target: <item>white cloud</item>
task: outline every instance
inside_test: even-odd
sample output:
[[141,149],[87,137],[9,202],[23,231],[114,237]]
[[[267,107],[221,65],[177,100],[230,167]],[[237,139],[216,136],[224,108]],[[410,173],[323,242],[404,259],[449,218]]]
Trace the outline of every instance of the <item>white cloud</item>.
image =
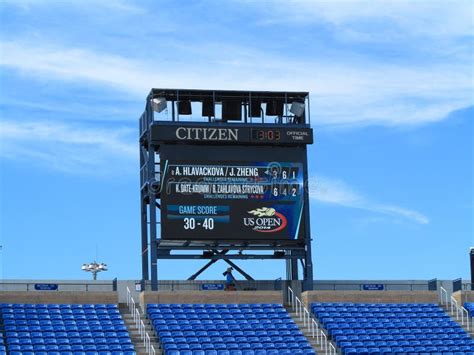
[[73,174],[122,174],[137,161],[137,148],[131,137],[135,138],[136,132],[127,128],[112,129],[88,127],[78,125],[54,122],[23,122],[1,121],[0,126],[0,156],[6,159],[17,159],[29,161],[32,165],[40,163],[54,169]]
[[316,201],[327,204],[333,204],[346,207],[366,210],[381,214],[405,218],[420,224],[429,224],[429,218],[420,212],[402,207],[389,204],[384,204],[375,202],[355,191],[343,181],[335,179],[331,179],[321,176],[311,177],[309,184],[310,197]]
[[379,124],[391,126],[424,124],[444,119],[450,112],[472,105],[472,68],[470,63],[455,63],[398,66],[376,62],[355,63],[348,60],[333,62],[318,58],[301,60],[269,55],[259,50],[245,49],[238,46],[229,46],[224,49],[212,46],[206,47],[189,45],[189,51],[202,51],[208,54],[209,61],[174,64],[170,63],[163,64],[77,48],[66,48],[20,41],[1,42],[2,53],[0,60],[2,66],[49,81],[53,79],[81,83],[100,85],[132,94],[137,99],[143,100],[151,86],[171,87],[208,88],[264,90],[309,90],[312,94],[312,123],[319,125],[354,125]]
[[[413,35],[442,36],[472,36],[474,25],[472,18],[473,4],[470,0],[445,1],[441,0],[422,0],[414,1],[410,0],[382,1],[354,0],[325,1],[303,0],[280,0],[271,2],[265,2],[265,6],[259,5],[266,15],[264,21],[271,23],[286,23],[291,22],[306,23],[325,22],[336,26],[337,30],[349,35],[358,33],[357,39],[367,39],[388,40],[393,39],[384,32],[373,31],[373,26],[367,28],[367,31],[357,25],[363,22],[371,21],[375,26],[380,25],[387,27],[391,25],[397,25],[398,33],[392,33],[392,37],[404,32]],[[249,1],[248,4],[259,6],[258,3]]]

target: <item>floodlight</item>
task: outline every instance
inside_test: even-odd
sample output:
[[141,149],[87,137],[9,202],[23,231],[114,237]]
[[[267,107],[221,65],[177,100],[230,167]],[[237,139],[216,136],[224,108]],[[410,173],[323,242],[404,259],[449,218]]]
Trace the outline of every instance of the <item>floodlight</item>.
[[256,100],[252,99],[250,107],[250,117],[261,117],[261,100]]
[[98,263],[95,261],[89,264],[83,264],[81,267],[82,270],[86,272],[91,272],[93,276],[93,280],[96,280],[97,278],[97,273],[108,270],[107,265],[108,264],[102,263]]
[[291,104],[290,111],[292,113],[297,117],[301,117],[304,115],[305,109],[305,104],[300,102],[299,102],[296,101]]
[[214,104],[213,100],[204,100],[202,103],[202,116],[205,117],[212,117],[215,115]]
[[178,114],[185,115],[190,115],[192,114],[191,101],[187,100],[181,100],[177,102],[178,106]]
[[156,97],[158,98],[153,98],[151,101],[152,107],[154,111],[159,113],[166,109],[167,107],[167,103],[166,98],[162,97]]
[[242,118],[241,101],[239,100],[223,100],[222,105],[222,118],[224,121],[231,120],[235,120],[240,121]]
[[266,115],[269,116],[282,116],[283,114],[283,110],[284,102],[280,100],[270,100],[267,102],[266,109]]

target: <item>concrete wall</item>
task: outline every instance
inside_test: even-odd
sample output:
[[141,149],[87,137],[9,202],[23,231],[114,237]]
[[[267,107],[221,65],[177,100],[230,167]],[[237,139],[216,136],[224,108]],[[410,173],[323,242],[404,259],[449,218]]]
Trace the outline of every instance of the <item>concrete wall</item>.
[[360,303],[438,303],[439,299],[437,291],[307,291],[302,293],[302,301],[307,305],[314,302],[337,302]]
[[239,304],[250,303],[283,303],[283,296],[281,291],[171,291],[158,291],[154,292],[150,291],[140,293],[140,303],[142,307],[149,303],[177,303],[204,304],[208,303],[227,304],[235,303]]
[[49,304],[114,304],[118,303],[118,294],[115,292],[86,292],[76,291],[72,292],[52,291],[36,291],[32,292],[24,291],[12,291],[10,292],[4,291],[0,293],[0,303],[29,303],[36,304],[40,303]]
[[459,306],[464,306],[464,303],[467,302],[474,302],[474,291],[464,290],[466,291],[458,291],[452,294],[452,295],[458,303]]

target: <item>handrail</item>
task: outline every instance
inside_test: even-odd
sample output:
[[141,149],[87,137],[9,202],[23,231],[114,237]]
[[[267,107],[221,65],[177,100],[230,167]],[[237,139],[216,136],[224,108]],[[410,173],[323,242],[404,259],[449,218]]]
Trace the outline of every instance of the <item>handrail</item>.
[[129,287],[127,285],[127,306],[133,318],[133,320],[138,330],[140,337],[143,341],[146,351],[150,355],[155,355],[156,353],[154,347],[151,343],[151,339],[146,329],[145,324],[142,319],[138,308],[131,294]]
[[329,340],[328,342],[327,336],[324,332],[319,326],[314,318],[305,306],[303,302],[298,298],[293,290],[288,286],[288,301],[290,306],[292,310],[294,310],[299,319],[303,321],[303,326],[307,328],[313,339],[316,339],[316,343],[322,347],[326,354],[336,354],[337,351],[333,344]]
[[[446,289],[441,286],[440,289],[440,303],[443,305],[447,305],[449,303],[448,300],[448,294],[446,290]],[[445,299],[445,303],[444,301]]]
[[469,313],[464,307],[459,305],[458,301],[452,295],[448,298],[448,293],[446,289],[440,286],[440,304],[446,307],[447,310],[452,313],[456,320],[460,322],[462,326],[466,326],[467,330],[470,331],[472,321],[470,317],[469,318]]
[[459,319],[458,311],[459,305],[458,307],[458,302],[456,300],[453,296],[451,296],[450,301],[451,308],[451,312],[455,312],[453,311],[456,310],[456,319]]

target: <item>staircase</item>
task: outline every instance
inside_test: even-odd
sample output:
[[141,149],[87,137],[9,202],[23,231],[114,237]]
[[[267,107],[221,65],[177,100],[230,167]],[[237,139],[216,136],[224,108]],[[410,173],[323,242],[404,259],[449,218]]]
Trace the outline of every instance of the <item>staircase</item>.
[[463,328],[466,332],[467,333],[474,339],[474,323],[471,317],[469,320],[470,324],[469,330],[467,327],[466,321],[464,325],[462,324],[461,319],[457,319],[456,316],[456,312],[451,312],[451,307],[448,305],[440,305],[447,314]]
[[[130,335],[131,340],[134,346],[137,355],[148,355],[143,339],[141,339],[139,331],[134,321],[133,316],[128,308],[126,303],[119,303],[119,310],[121,314]],[[158,339],[154,330],[148,319],[144,318],[142,314],[143,322],[145,326],[145,331],[149,334],[151,343],[155,350],[155,354],[159,355],[163,354],[162,350],[160,347]]]
[[[300,317],[290,306],[285,306],[286,310],[305,337],[307,338],[309,342],[316,354],[325,354],[330,352],[329,345],[327,345],[329,349],[325,349],[323,339],[322,341],[321,337],[318,338],[315,330],[313,338],[313,332],[308,328],[307,323],[305,326],[303,319],[300,319]],[[337,349],[336,345],[329,340],[327,341],[333,344],[336,349]],[[319,343],[317,342],[319,338]]]

